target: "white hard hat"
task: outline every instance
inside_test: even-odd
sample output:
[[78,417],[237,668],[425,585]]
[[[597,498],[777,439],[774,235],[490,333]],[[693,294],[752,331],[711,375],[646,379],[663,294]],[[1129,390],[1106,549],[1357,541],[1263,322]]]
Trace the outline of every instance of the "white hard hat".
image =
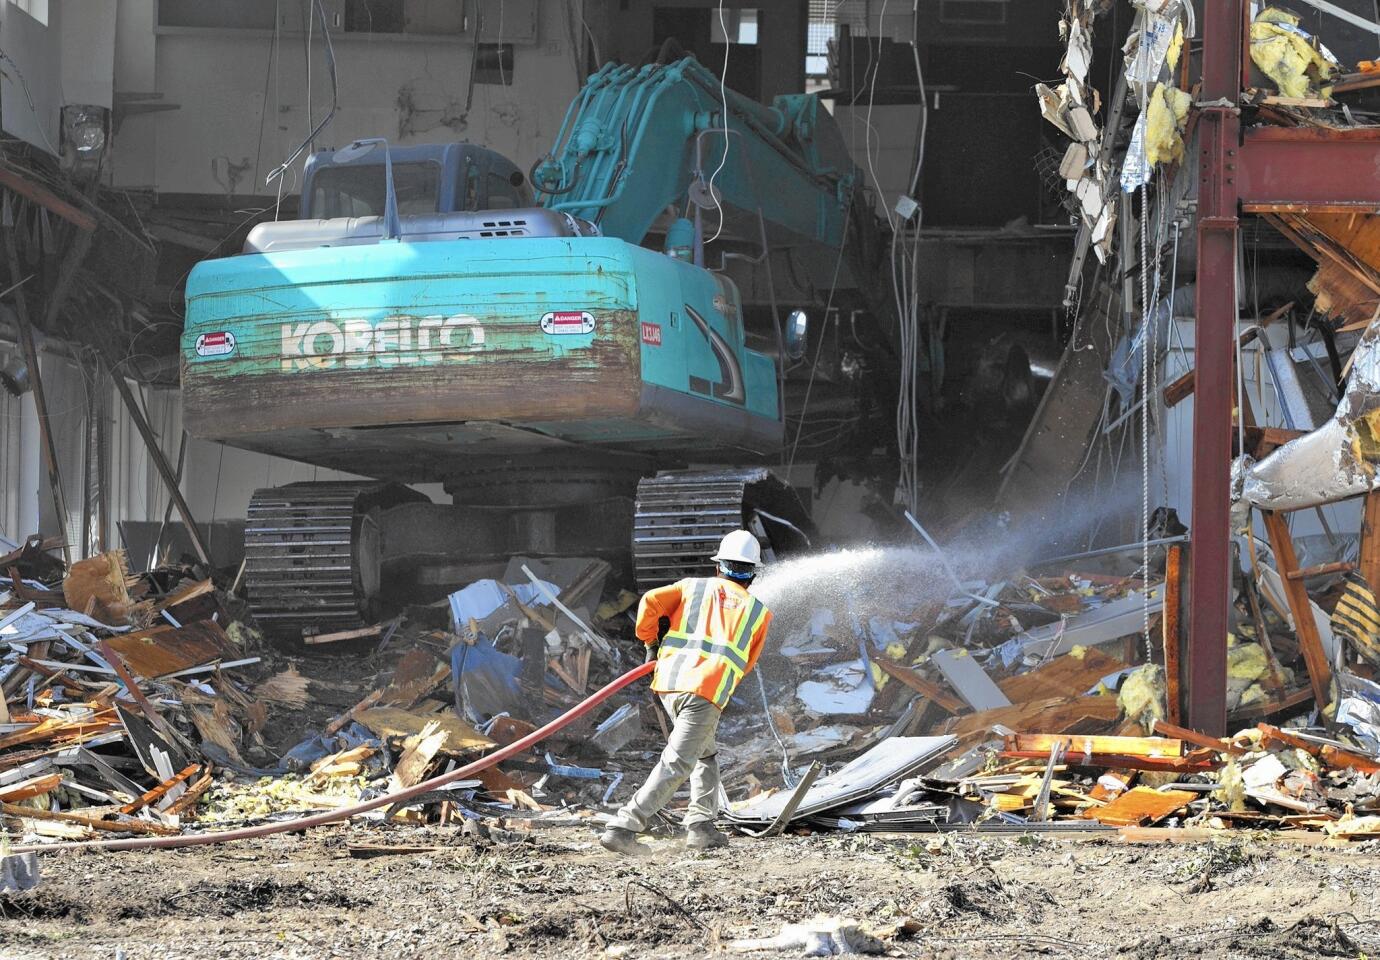
[[761,565],[761,547],[755,536],[749,531],[740,529],[731,532],[724,536],[716,553],[711,559],[715,561],[729,561]]

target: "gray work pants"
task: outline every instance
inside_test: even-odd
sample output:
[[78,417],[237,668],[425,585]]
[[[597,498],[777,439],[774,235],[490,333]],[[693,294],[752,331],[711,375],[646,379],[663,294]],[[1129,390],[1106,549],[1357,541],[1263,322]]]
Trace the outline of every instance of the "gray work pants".
[[690,779],[690,802],[684,821],[687,827],[702,823],[713,823],[717,816],[720,787],[720,775],[716,757],[716,732],[721,712],[711,701],[692,693],[661,694],[662,703],[674,721],[667,745],[647,781],[617,813],[609,825],[641,833],[648,823],[670,800],[686,779]]

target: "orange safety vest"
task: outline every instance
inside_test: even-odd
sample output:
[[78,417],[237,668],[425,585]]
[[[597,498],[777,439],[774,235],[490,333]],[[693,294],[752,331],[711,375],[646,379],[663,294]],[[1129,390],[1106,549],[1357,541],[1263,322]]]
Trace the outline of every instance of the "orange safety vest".
[[637,634],[647,644],[655,643],[659,617],[667,617],[671,626],[661,642],[652,688],[659,693],[692,692],[709,700],[723,710],[740,681],[753,668],[762,649],[771,614],[766,605],[730,580],[715,578],[690,578],[647,592],[639,607]]

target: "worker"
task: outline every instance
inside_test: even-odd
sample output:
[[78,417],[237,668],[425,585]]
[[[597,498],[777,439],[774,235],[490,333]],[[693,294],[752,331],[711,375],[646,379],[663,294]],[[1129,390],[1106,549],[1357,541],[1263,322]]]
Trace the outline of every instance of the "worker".
[[703,849],[726,846],[729,838],[715,827],[721,789],[717,759],[716,732],[721,713],[740,681],[753,669],[762,650],[771,614],[763,602],[747,593],[761,563],[761,548],[753,533],[737,529],[724,537],[712,559],[717,565],[717,577],[684,579],[646,593],[639,604],[635,635],[647,646],[646,659],[657,658],[652,687],[674,722],[666,748],[645,783],[617,813],[599,839],[602,846],[613,852],[632,855],[651,852],[636,838],[689,777],[691,799],[684,819],[689,849]]

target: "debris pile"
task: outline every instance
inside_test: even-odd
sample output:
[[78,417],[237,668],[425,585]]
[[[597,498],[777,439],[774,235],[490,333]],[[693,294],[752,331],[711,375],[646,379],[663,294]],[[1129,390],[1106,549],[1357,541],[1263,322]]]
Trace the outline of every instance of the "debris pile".
[[[263,640],[243,604],[193,567],[165,568],[134,576],[120,550],[64,566],[46,551],[54,546],[34,539],[0,561],[10,580],[0,596],[0,824],[25,842],[177,834],[339,809],[417,784],[522,737],[625,670],[619,651],[596,626],[624,613],[636,597],[613,589],[610,601],[599,603],[610,568],[603,561],[514,559],[512,578],[475,582],[434,607],[412,608],[388,622],[359,630],[305,636],[297,648],[276,649]],[[568,822],[607,801],[624,776],[615,756],[642,735],[662,732],[644,689],[610,705],[524,756],[374,817],[407,822],[473,822],[504,832],[534,821]],[[321,667],[362,661],[364,672],[341,681],[324,678]],[[322,712],[344,695],[350,705],[334,715]]]
[[73,563],[67,571],[43,551],[47,545],[34,538],[0,560],[10,583],[0,591],[0,801],[0,811],[25,837],[76,839],[108,834],[173,835],[192,819],[221,767],[245,767],[245,756],[265,755],[262,735],[267,710],[232,675],[262,659],[246,653],[254,634],[231,617],[211,581],[192,568],[172,568],[131,576],[123,551],[114,551]]

